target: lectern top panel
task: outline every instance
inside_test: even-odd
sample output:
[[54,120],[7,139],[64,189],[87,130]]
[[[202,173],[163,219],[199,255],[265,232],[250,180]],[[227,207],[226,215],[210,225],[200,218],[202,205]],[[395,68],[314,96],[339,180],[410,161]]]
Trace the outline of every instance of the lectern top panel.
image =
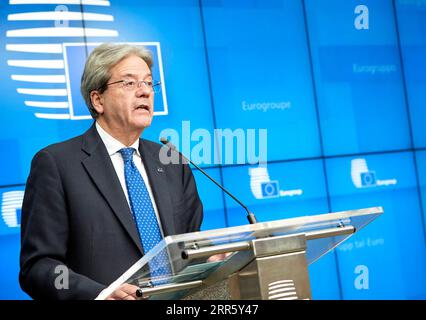
[[[250,249],[251,241],[262,238],[302,234],[306,235],[306,256],[308,264],[312,263],[383,213],[383,207],[368,208],[271,221],[226,228],[196,232],[166,237],[131,267],[104,292],[105,297],[121,284],[127,282],[143,287],[154,287],[158,285],[182,283],[206,279],[213,272],[239,251]],[[158,261],[165,261],[164,256],[168,262],[168,273],[162,276],[153,276],[161,268],[165,267]],[[174,296],[156,295],[162,299],[179,298]],[[226,256],[217,254],[224,251],[232,252]]]

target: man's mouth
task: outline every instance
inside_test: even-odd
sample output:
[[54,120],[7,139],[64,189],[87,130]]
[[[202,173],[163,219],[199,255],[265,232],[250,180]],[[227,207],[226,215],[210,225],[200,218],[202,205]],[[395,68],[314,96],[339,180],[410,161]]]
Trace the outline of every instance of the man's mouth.
[[145,104],[141,104],[139,105],[134,109],[138,110],[140,109],[145,110],[149,112],[150,112],[150,108],[149,105]]

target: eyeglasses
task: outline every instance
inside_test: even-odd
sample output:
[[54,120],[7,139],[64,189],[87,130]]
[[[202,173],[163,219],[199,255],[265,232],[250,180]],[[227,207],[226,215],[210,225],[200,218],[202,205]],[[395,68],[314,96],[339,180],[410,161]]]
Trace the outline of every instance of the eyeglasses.
[[132,91],[136,89],[137,88],[141,88],[143,84],[144,85],[150,90],[150,92],[158,93],[161,89],[161,82],[157,81],[158,82],[142,80],[138,81],[134,80],[120,80],[114,82],[108,83],[104,86],[114,85],[112,84],[123,83],[122,87],[126,90],[128,91]]

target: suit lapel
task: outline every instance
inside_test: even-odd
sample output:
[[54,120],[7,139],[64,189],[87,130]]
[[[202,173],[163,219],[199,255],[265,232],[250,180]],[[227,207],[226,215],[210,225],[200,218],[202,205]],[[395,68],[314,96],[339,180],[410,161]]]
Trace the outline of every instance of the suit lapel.
[[159,160],[159,155],[148,151],[147,145],[142,138],[140,139],[139,150],[149,179],[152,192],[158,209],[163,230],[165,236],[175,234],[175,229],[172,203],[167,179],[167,175],[165,167]]
[[143,250],[135,224],[130,209],[119,180],[107,151],[98,134],[94,124],[83,137],[83,143],[82,148],[89,156],[81,162],[101,193],[112,209],[112,210],[140,251],[143,255]]

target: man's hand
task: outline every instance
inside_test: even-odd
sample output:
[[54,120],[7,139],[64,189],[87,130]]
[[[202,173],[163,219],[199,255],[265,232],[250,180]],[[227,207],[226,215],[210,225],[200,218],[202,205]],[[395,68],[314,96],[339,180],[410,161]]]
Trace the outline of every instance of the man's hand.
[[124,283],[106,298],[105,300],[137,300],[138,298],[136,295],[136,291],[140,288],[138,287],[130,284]]
[[209,257],[207,260],[207,262],[216,262],[225,260],[228,256],[229,256],[234,252],[226,252],[228,253],[223,253],[214,255]]

